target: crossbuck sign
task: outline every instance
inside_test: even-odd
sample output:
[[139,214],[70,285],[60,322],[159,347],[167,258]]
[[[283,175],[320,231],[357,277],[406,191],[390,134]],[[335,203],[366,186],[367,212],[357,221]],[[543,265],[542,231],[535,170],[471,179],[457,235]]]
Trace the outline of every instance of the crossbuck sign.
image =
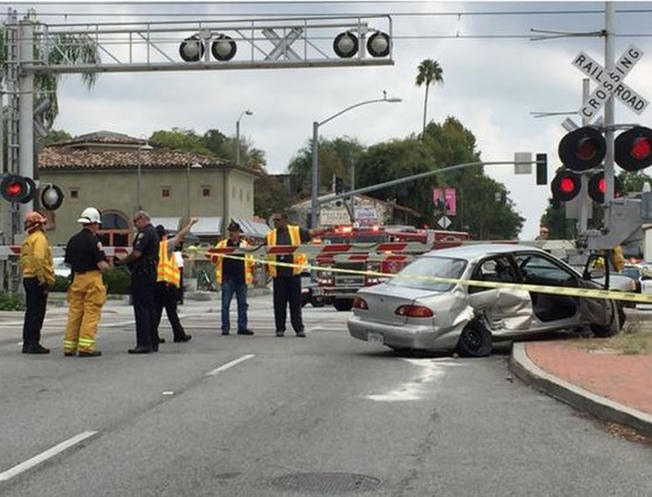
[[632,44],[621,56],[616,63],[613,71],[609,73],[596,61],[584,52],[580,52],[571,63],[577,68],[593,80],[598,86],[580,109],[580,115],[591,121],[601,109],[610,96],[614,95],[626,106],[639,115],[645,110],[649,103],[647,100],[623,82],[625,77],[633,67],[643,56],[643,51]]

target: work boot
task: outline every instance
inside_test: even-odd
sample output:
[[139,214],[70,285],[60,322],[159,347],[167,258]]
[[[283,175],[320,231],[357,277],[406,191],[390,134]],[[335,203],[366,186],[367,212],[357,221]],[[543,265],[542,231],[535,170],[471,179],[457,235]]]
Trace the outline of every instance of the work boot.
[[221,334],[222,335],[226,336],[229,335],[229,330],[227,329],[222,329]]
[[95,350],[93,351],[79,351],[78,354],[79,357],[98,357],[102,355],[101,351]]
[[296,337],[300,337],[302,338],[306,337],[306,335],[304,331],[300,331],[296,332]]
[[282,331],[276,331],[276,334],[275,332],[276,337],[282,337],[284,336],[284,332]]
[[183,342],[187,342],[191,340],[192,339],[192,335],[188,334],[185,334],[185,335],[177,337],[176,338],[175,336],[173,341],[176,343]]
[[35,345],[23,346],[22,353],[27,354],[46,354],[50,353],[50,350],[44,347],[39,344]]
[[240,335],[254,335],[254,333],[252,330],[248,329],[243,329],[245,330],[240,330],[237,332],[239,336]]
[[65,357],[73,357],[77,355],[77,352],[75,351],[65,351],[64,354]]
[[152,353],[152,348],[150,347],[137,346],[137,347],[128,350],[129,355],[130,354],[145,354]]

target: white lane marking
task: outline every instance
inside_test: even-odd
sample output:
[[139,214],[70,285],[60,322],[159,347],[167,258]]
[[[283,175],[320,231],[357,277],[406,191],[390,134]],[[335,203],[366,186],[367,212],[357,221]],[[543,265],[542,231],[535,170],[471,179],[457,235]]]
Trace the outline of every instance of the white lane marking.
[[24,462],[17,465],[10,469],[0,473],[0,481],[6,481],[30,469],[47,460],[90,437],[91,437],[98,433],[97,431],[85,431],[41,453],[36,456],[31,458]]
[[208,376],[213,376],[219,374],[219,373],[228,369],[242,362],[256,356],[253,354],[248,354],[223,365],[205,374]]
[[442,364],[430,359],[423,360],[419,359],[402,359],[423,369],[418,376],[409,381],[404,382],[397,387],[382,394],[377,394],[367,395],[366,398],[371,400],[383,402],[412,401],[419,400],[423,397],[426,389],[425,384],[432,382],[436,380],[445,374],[441,368]]
[[166,391],[162,392],[162,395],[169,396],[174,395],[174,391]]

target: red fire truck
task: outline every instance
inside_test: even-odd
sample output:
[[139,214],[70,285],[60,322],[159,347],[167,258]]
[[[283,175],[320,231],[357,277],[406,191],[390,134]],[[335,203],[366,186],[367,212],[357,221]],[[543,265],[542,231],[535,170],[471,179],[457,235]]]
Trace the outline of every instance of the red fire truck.
[[[349,226],[334,227],[320,237],[323,244],[369,244],[369,250],[382,249],[382,244],[394,242],[418,242],[424,244],[424,252],[431,250],[459,245],[470,238],[469,233],[427,229],[416,229],[412,227],[402,226],[383,227],[375,226],[356,228]],[[360,288],[377,284],[385,279],[381,276],[338,272],[324,269],[315,272],[313,278],[316,284],[312,288],[312,298],[333,306],[339,311],[350,311],[356,293]],[[413,259],[405,255],[388,253],[382,260],[367,260],[366,254],[350,254],[346,261],[336,261],[331,258],[318,257],[312,263],[322,267],[361,271],[369,271],[392,274],[400,270]]]

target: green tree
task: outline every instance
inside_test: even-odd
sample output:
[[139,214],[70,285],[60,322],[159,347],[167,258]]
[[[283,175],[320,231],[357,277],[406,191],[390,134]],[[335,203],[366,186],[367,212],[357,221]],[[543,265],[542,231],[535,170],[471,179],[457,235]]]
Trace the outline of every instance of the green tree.
[[624,193],[628,193],[641,192],[644,184],[648,184],[652,185],[652,179],[646,174],[642,171],[637,171],[631,172],[627,171],[623,171],[617,176],[623,185]]
[[69,140],[73,138],[69,133],[64,130],[50,130],[45,140],[44,144],[45,146],[64,141]]
[[430,59],[425,59],[418,65],[418,72],[415,83],[418,87],[425,85],[425,89],[424,108],[422,133],[425,134],[426,127],[427,111],[429,88],[431,84],[443,83],[443,70],[439,64],[438,61]]
[[[48,43],[43,43],[43,34],[40,28],[35,11],[29,10],[27,20],[34,24],[35,29],[34,44],[34,55],[36,60],[49,60],[51,64],[59,64],[65,61],[69,64],[99,64],[101,60],[97,44],[88,36],[81,34],[58,33],[48,37]],[[59,109],[57,94],[60,74],[46,73],[36,75],[34,79],[35,93],[35,99],[41,93],[49,98],[49,105],[43,114],[45,127],[50,128],[58,115]],[[0,27],[0,63],[4,66],[7,60],[5,41],[6,27],[3,23]],[[97,77],[97,72],[83,72],[80,77],[89,89],[95,84]],[[0,82],[4,77],[4,70],[0,76]]]
[[216,155],[206,145],[202,137],[196,134],[194,130],[183,129],[174,127],[172,130],[159,130],[154,132],[149,139],[153,144],[173,150],[180,150],[205,155]]

